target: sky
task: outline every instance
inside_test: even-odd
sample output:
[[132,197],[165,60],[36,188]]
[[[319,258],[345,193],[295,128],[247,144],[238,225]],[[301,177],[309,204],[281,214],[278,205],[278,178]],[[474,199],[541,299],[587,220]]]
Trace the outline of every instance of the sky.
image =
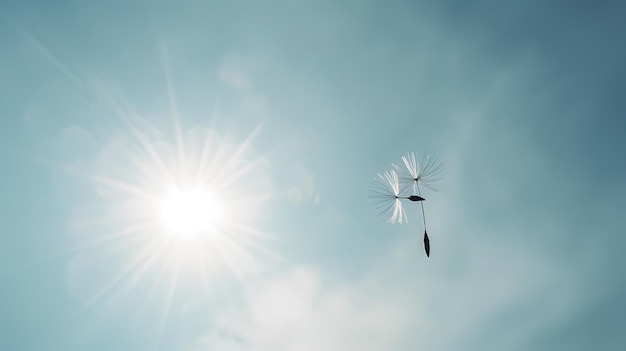
[[[626,348],[626,265],[622,257],[626,245],[624,133],[624,107],[626,46],[623,41],[625,5],[617,1],[342,1],[313,0],[135,1],[73,1],[2,3],[0,13],[0,350],[171,350],[175,351],[314,350],[614,350]],[[444,167],[443,177],[424,202],[431,245],[430,258],[423,254],[421,217],[417,206],[406,206],[408,223],[391,225],[378,217],[367,195],[371,180],[409,152],[436,154]],[[174,179],[183,179],[196,169],[197,181],[218,190],[224,215],[213,222],[216,234],[205,243],[174,235],[154,214]]]

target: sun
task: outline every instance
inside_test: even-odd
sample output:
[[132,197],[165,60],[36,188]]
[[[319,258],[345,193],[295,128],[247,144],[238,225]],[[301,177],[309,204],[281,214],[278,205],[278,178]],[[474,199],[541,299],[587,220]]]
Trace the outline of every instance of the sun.
[[[91,172],[75,169],[69,170],[94,182],[96,199],[87,206],[80,206],[70,224],[75,230],[73,248],[81,255],[89,249],[108,257],[119,257],[120,268],[111,270],[111,275],[103,278],[102,290],[86,299],[89,306],[119,287],[134,287],[152,279],[155,289],[160,287],[168,299],[172,299],[175,291],[186,294],[213,292],[221,285],[251,279],[274,262],[282,260],[270,248],[272,235],[263,230],[263,216],[266,212],[265,204],[271,197],[270,167],[267,159],[253,148],[252,140],[259,127],[240,141],[230,134],[223,135],[204,127],[195,127],[170,136],[143,119],[140,124],[129,119],[129,133],[114,137],[101,148]],[[80,286],[82,280],[72,278],[74,283]],[[97,260],[96,255],[89,254],[89,260]],[[101,266],[112,266],[110,261]]]
[[183,190],[174,187],[160,202],[159,211],[159,215],[162,223],[168,232],[184,238],[194,237],[200,235],[213,235],[217,233],[216,227],[223,223],[225,218],[224,206],[214,191],[200,188],[195,188]]

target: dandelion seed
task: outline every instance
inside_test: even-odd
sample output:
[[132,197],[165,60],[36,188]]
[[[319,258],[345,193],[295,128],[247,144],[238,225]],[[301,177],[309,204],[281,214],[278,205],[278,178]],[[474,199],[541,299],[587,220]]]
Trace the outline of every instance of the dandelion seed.
[[424,206],[423,201],[425,200],[422,196],[422,190],[427,190],[438,191],[432,184],[441,179],[440,175],[443,169],[437,158],[431,155],[425,155],[421,162],[416,162],[414,153],[409,153],[405,156],[402,156],[404,167],[392,163],[392,170],[377,175],[370,188],[370,198],[376,200],[375,205],[380,217],[385,219],[391,223],[396,223],[408,222],[404,208],[401,200],[407,200],[420,203],[421,210],[424,228],[424,246],[426,254],[429,258],[430,252],[430,241],[427,232]]
[[403,221],[407,222],[406,214],[400,199],[400,187],[398,175],[394,169],[381,174],[379,173],[370,186],[370,198],[375,200],[374,206],[376,207],[379,216],[390,223],[402,223]]
[[432,184],[442,179],[440,175],[443,170],[443,168],[436,157],[428,154],[424,155],[421,162],[416,162],[415,153],[407,153],[407,155],[402,157],[404,167],[394,164],[392,164],[393,168],[398,172],[400,184],[403,191],[420,195],[420,187],[433,191],[438,191]]

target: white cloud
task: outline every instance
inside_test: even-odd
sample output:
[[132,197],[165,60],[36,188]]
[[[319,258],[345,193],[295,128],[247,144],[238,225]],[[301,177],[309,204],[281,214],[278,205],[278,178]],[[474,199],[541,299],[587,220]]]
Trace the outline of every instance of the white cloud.
[[212,331],[199,341],[208,350],[219,344],[218,350],[283,350],[298,351],[321,350],[448,350],[469,349],[492,350],[510,349],[511,341],[519,345],[533,338],[542,328],[562,323],[582,308],[586,294],[584,287],[590,270],[574,270],[573,262],[552,260],[547,254],[517,242],[479,246],[466,239],[462,245],[467,251],[460,257],[444,252],[442,247],[448,246],[444,239],[438,239],[440,255],[426,259],[414,238],[409,238],[381,257],[376,265],[358,280],[334,284],[323,278],[333,274],[309,267],[295,267],[266,283],[250,288],[242,305],[216,317],[242,336],[234,341]]
[[251,289],[247,297],[244,311],[235,322],[245,342],[229,340],[212,331],[198,341],[208,349],[215,346],[229,344],[223,348],[229,350],[331,350],[378,350],[380,346],[392,343],[408,316],[401,300],[392,299],[386,300],[372,298],[367,291],[360,291],[357,286],[341,286],[330,289],[323,287],[319,271],[311,268],[296,267],[258,289]]

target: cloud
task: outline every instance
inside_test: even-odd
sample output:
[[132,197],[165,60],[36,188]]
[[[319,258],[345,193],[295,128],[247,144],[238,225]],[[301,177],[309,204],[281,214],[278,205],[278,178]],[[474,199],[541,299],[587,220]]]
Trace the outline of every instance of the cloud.
[[360,291],[351,286],[340,286],[332,289],[324,288],[319,270],[308,267],[296,267],[266,284],[259,290],[250,290],[246,300],[245,308],[235,322],[242,340],[234,340],[217,332],[210,332],[198,341],[208,349],[217,345],[228,350],[346,350],[352,349],[367,350],[376,350],[392,341],[407,315],[403,310],[402,301],[390,299],[386,301],[375,301],[364,291]]
[[443,238],[438,238],[438,255],[426,260],[414,237],[401,241],[376,260],[376,264],[357,279],[340,283],[333,282],[333,273],[312,267],[294,267],[266,282],[249,288],[242,304],[225,309],[215,317],[219,325],[237,332],[224,336],[213,329],[200,339],[193,350],[215,349],[234,350],[289,350],[298,351],[321,350],[451,350],[466,349],[501,350],[533,340],[542,330],[565,322],[580,312],[587,301],[586,284],[593,268],[585,269],[571,260],[552,259],[548,253],[536,250],[520,241],[495,244],[480,245],[461,239],[465,254],[444,253],[444,247],[452,245]]

